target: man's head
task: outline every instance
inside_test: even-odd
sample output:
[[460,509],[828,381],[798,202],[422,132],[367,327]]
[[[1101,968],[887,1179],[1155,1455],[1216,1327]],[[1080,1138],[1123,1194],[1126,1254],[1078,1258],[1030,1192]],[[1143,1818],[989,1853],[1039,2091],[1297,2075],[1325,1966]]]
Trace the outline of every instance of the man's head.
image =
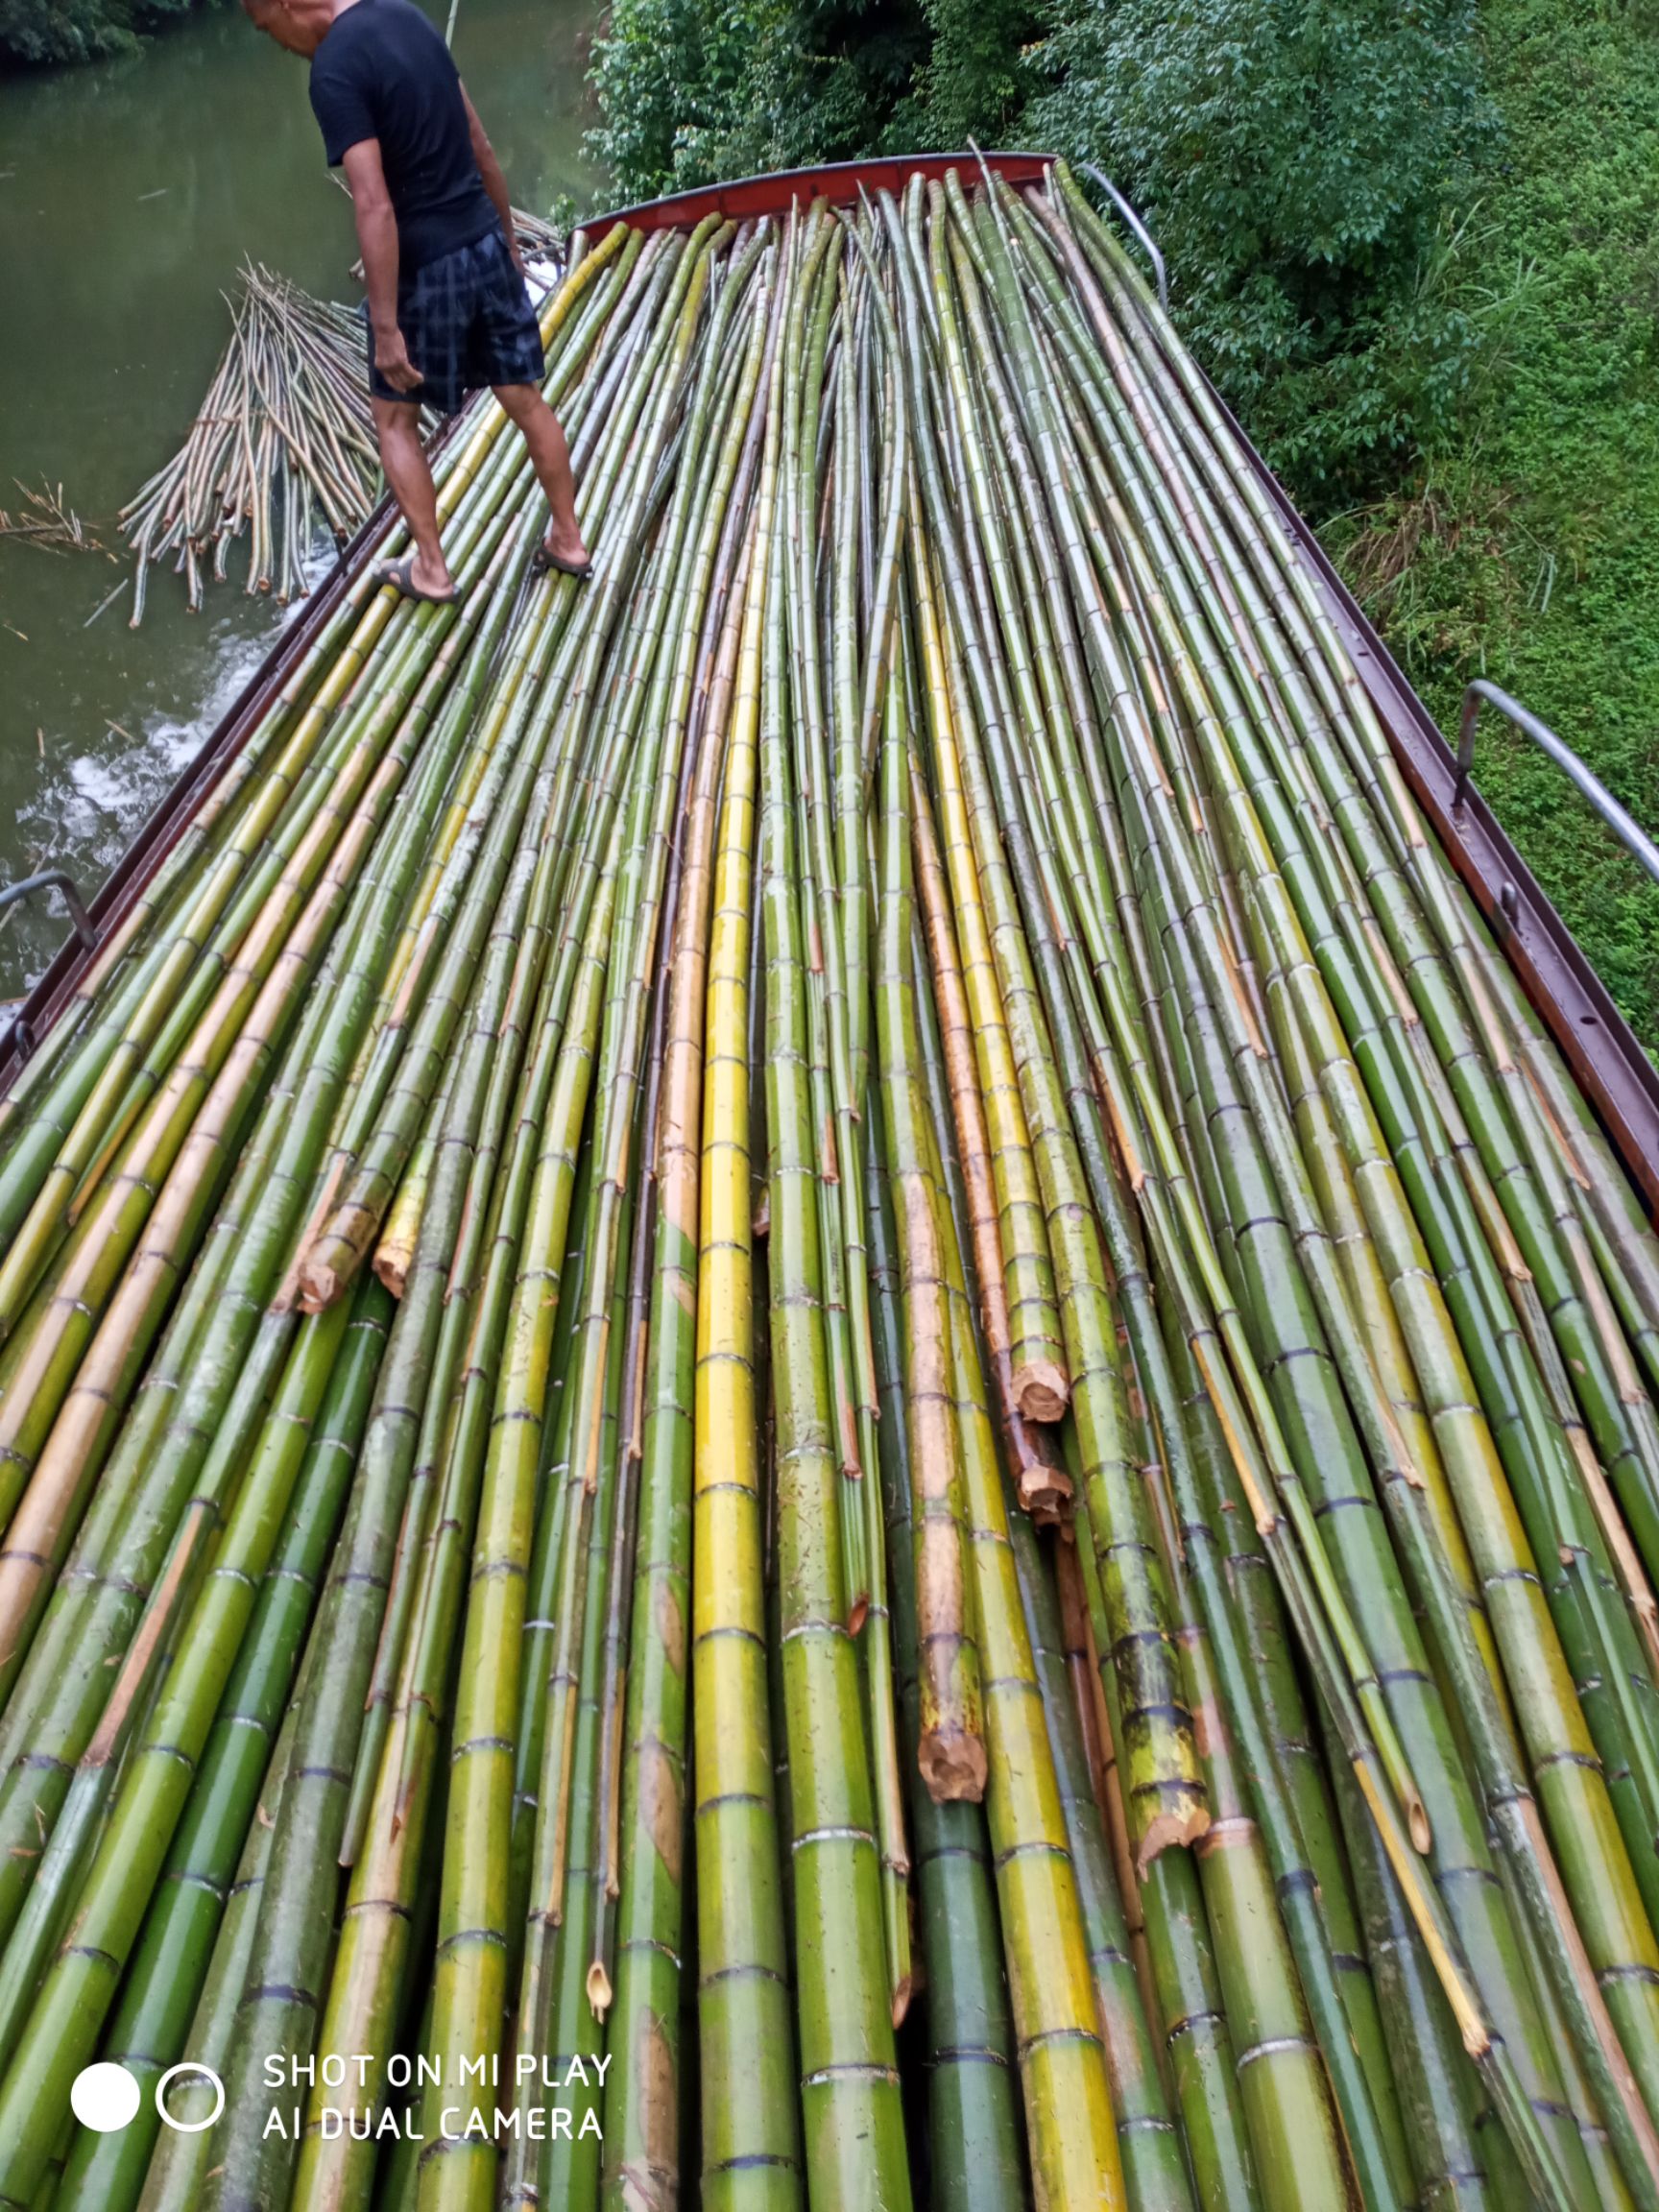
[[243,0],[244,10],[255,26],[286,50],[308,59],[316,53],[330,27],[336,11],[334,0]]

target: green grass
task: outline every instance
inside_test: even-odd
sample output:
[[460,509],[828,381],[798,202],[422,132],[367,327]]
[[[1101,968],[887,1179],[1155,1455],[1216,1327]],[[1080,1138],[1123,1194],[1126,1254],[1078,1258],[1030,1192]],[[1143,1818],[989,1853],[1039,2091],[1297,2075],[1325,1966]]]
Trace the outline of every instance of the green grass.
[[[1503,115],[1503,138],[1466,204],[1446,276],[1485,315],[1490,335],[1485,370],[1452,436],[1406,487],[1379,507],[1328,523],[1323,536],[1446,731],[1455,734],[1463,686],[1474,674],[1493,676],[1572,743],[1645,828],[1659,826],[1659,26],[1650,9],[1606,0],[1485,0],[1480,18],[1489,86]],[[1481,715],[1476,780],[1650,1052],[1659,1051],[1659,895],[1558,773],[1489,710]]]

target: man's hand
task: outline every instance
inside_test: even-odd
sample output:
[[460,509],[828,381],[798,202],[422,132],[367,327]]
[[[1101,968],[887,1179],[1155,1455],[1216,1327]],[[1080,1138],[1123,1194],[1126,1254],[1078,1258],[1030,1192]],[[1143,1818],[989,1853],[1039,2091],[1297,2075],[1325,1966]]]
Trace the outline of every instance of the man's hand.
[[422,382],[422,374],[412,362],[400,328],[395,326],[388,331],[376,331],[374,335],[374,366],[384,380],[399,393],[413,392]]

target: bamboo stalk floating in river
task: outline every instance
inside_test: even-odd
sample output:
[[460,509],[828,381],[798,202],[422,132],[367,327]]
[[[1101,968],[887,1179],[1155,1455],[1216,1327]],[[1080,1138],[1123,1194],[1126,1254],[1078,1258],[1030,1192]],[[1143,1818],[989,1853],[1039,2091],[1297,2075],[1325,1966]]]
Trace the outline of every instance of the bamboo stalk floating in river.
[[[1292,2211],[1659,2205],[1658,1248],[1591,1116],[1414,810],[1312,580],[1162,313],[1064,170],[1018,194],[970,163],[852,210],[578,241],[543,322],[599,565],[591,587],[526,573],[542,519],[520,446],[481,408],[440,470],[461,605],[421,610],[357,580],[0,1112],[0,2207],[454,2212],[555,2204]],[[151,2081],[182,2057],[219,2069],[226,2108],[202,2137],[78,2128],[69,2085],[101,2056]],[[250,392],[289,342],[276,307],[237,371]],[[219,462],[204,445],[160,502],[199,499]]]

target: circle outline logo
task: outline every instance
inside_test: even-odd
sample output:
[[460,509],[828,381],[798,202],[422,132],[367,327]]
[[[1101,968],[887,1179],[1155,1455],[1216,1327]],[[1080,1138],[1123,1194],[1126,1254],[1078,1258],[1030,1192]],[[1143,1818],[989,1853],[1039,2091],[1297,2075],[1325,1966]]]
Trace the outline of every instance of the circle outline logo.
[[[216,2124],[225,2108],[226,2093],[224,2080],[215,2070],[202,2062],[183,2060],[168,2068],[156,2081],[153,2094],[156,2109],[163,2124],[177,2132],[194,2134],[206,2131]],[[187,2123],[179,2121],[170,2114],[164,2100],[164,2094],[170,2084],[180,2076],[199,2077],[213,2083],[216,2103],[207,2119]]]

